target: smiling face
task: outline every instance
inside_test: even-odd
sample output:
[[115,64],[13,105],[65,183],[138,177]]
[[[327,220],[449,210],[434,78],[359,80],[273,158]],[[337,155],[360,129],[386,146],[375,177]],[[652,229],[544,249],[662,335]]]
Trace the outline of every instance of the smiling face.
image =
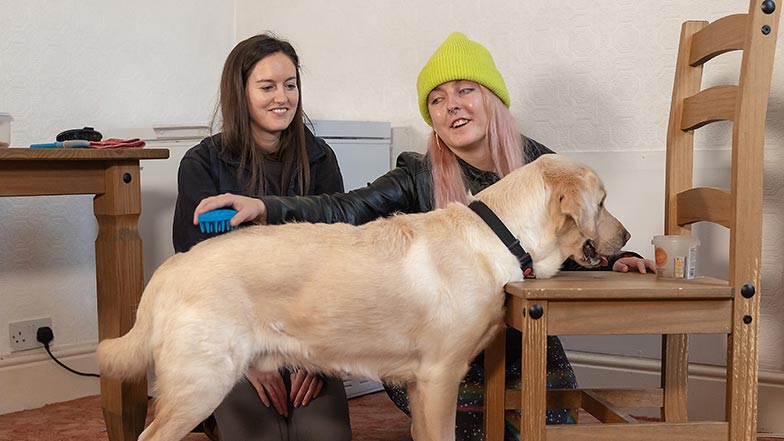
[[246,96],[251,122],[251,128],[254,140],[258,146],[268,153],[274,153],[279,147],[280,133],[290,125],[294,117],[299,101],[299,90],[297,84],[297,72],[296,67],[289,57],[280,51],[262,59],[257,62],[248,76],[246,84]]
[[440,85],[433,89],[427,97],[428,108],[433,124],[433,128],[441,139],[456,153],[465,152],[471,152],[477,149],[487,149],[487,130],[489,118],[481,86],[477,83],[465,80],[455,80]]

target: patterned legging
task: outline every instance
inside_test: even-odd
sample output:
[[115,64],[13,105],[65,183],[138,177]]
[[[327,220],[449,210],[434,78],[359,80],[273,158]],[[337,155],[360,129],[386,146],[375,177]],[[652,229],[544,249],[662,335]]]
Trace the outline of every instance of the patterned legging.
[[[483,399],[484,373],[483,356],[479,355],[471,364],[469,371],[463,379],[458,394],[456,425],[456,441],[483,441]],[[577,388],[577,382],[573,369],[567,358],[560,341],[557,337],[548,337],[547,378],[547,389]],[[521,386],[520,373],[521,336],[519,332],[507,326],[507,346],[506,387],[519,390]],[[573,424],[577,422],[577,409],[547,409],[546,424]],[[505,441],[520,441],[519,410],[507,410],[505,421]],[[397,407],[410,416],[407,392],[403,389],[386,386],[386,391]]]

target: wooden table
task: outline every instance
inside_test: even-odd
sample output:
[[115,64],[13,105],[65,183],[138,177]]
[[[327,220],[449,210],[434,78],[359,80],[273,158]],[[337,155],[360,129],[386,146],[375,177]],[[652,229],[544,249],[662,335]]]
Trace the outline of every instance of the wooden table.
[[[98,224],[98,233],[95,246],[99,340],[121,336],[132,327],[143,288],[142,242],[138,232],[138,220],[141,210],[140,177],[139,161],[143,159],[165,159],[169,157],[168,149],[116,149],[112,150],[0,148],[0,197],[20,196],[95,194],[94,211]],[[136,440],[143,429],[147,407],[147,391],[146,380],[132,384],[101,377],[101,403],[110,441],[125,441]]]

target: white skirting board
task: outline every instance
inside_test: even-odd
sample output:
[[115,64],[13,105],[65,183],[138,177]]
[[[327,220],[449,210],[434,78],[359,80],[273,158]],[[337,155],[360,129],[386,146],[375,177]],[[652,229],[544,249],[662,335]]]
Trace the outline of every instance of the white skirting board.
[[[56,403],[101,393],[99,378],[80,376],[67,371],[55,363],[43,349],[37,349],[0,358],[0,397],[0,415],[22,410],[38,408],[51,403]],[[59,348],[53,348],[52,352],[61,362],[75,370],[86,373],[97,373],[96,344],[85,344]]]
[[[85,377],[70,373],[55,363],[42,348],[9,357],[0,358],[0,388],[3,392],[0,396],[0,415],[27,409],[35,409],[51,403],[55,403],[98,394],[100,390],[99,380],[94,377]],[[95,354],[96,344],[76,346],[52,349],[55,356],[66,365],[78,371],[86,373],[98,373],[98,368]],[[384,389],[380,383],[365,379],[347,375],[342,377],[348,398],[354,398]]]
[[[0,388],[3,392],[0,402],[0,414],[41,407],[48,404],[99,394],[99,382],[97,378],[79,376],[69,373],[53,362],[43,350],[35,350],[26,355],[0,359]],[[581,387],[658,387],[659,360],[570,351],[568,355],[576,371]],[[698,420],[722,419],[724,410],[724,369],[720,367],[691,364],[690,369],[689,397],[690,401],[689,412],[690,419]],[[760,432],[784,433],[784,423],[781,412],[784,407],[784,372],[760,371],[759,378],[758,427]],[[55,349],[54,354],[67,365],[83,372],[97,372],[94,344]],[[364,387],[380,389],[377,383],[370,382],[357,385],[356,390]],[[347,390],[348,394],[358,395],[369,391]]]

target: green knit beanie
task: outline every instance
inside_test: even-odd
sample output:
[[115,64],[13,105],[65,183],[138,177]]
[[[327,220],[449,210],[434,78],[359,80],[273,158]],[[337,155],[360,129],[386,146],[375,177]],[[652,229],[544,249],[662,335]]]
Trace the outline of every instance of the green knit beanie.
[[508,108],[510,104],[510,98],[502,76],[496,67],[489,51],[479,43],[470,40],[462,33],[454,32],[447,38],[435,52],[420,72],[417,81],[418,100],[421,114],[427,124],[432,126],[432,122],[427,105],[427,96],[434,88],[444,83],[455,80],[469,80],[481,84],[496,94]]

